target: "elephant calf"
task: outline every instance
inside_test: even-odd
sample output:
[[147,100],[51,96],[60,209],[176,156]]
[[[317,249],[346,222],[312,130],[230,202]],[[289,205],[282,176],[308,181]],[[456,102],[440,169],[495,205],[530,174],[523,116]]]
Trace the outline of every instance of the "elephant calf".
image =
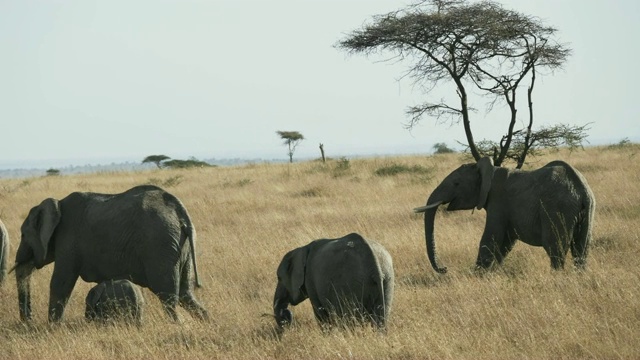
[[92,288],[89,292],[86,298],[86,303],[85,318],[89,321],[97,320],[105,322],[111,320],[119,319],[135,323],[141,326],[142,309],[144,301],[140,288],[128,280],[109,280],[101,283]]
[[273,308],[276,321],[279,328],[292,322],[292,314],[287,306],[296,305],[309,297],[317,321],[322,325],[334,323],[338,319],[354,320],[370,322],[377,327],[384,327],[388,318],[392,303],[394,287],[394,271],[391,257],[384,247],[355,233],[336,239],[320,239],[288,252],[282,260],[277,270],[278,281],[274,297]]

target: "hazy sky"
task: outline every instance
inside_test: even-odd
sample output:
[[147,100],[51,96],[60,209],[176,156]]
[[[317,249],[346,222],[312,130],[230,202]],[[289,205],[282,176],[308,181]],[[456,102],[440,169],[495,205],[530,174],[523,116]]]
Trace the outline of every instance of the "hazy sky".
[[[318,144],[322,142],[329,157],[363,154],[428,153],[435,142],[445,142],[451,146],[465,139],[462,126],[437,125],[429,118],[411,132],[404,128],[406,108],[427,98],[407,80],[398,80],[407,67],[361,56],[350,56],[332,47],[344,34],[360,26],[372,16],[401,8],[410,1],[386,0],[212,0],[208,1],[168,0],[77,0],[0,0],[0,168],[79,165],[128,160],[138,161],[150,154],[163,154],[176,158],[286,158],[286,152],[276,130],[300,131],[305,137],[293,157],[319,157]],[[640,141],[639,61],[640,57],[640,1],[546,0],[530,1],[504,0],[504,6],[538,17],[558,28],[560,41],[569,43],[574,52],[563,70],[539,79],[534,94],[537,125],[561,122],[576,124],[593,123],[589,139],[592,144],[613,143],[625,138]],[[498,139],[505,129],[505,108],[498,108],[488,117],[482,110],[471,119],[476,138]],[[437,92],[453,94],[453,85],[442,85]],[[526,120],[526,106],[520,103],[522,121]],[[474,103],[477,108],[484,109],[483,103]]]

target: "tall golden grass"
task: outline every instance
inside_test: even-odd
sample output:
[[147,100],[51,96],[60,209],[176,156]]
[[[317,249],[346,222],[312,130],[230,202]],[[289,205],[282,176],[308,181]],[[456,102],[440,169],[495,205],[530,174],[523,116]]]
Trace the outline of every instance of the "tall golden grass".
[[[426,259],[422,216],[413,215],[412,208],[423,205],[430,192],[445,175],[465,161],[461,155],[417,156],[305,162],[290,164],[255,164],[233,167],[95,174],[21,179],[0,179],[0,217],[9,230],[11,245],[9,266],[19,244],[21,225],[29,210],[46,197],[62,198],[74,191],[117,193],[139,184],[156,183],[180,198],[187,207],[198,231],[197,258],[203,287],[195,294],[211,313],[211,323],[197,322],[180,309],[181,323],[169,322],[155,296],[145,289],[147,304],[142,327],[88,325],[83,318],[84,298],[91,285],[79,279],[60,324],[48,325],[46,317],[51,264],[32,275],[34,321],[26,326],[19,321],[14,274],[0,290],[0,358],[25,359],[201,358],[362,359],[464,359],[515,358],[519,359],[640,358],[640,252],[638,228],[640,214],[640,146],[616,148],[596,147],[574,152],[553,152],[538,159],[530,168],[536,168],[553,159],[563,159],[578,168],[588,180],[597,198],[594,237],[586,271],[576,271],[570,263],[564,271],[552,271],[545,251],[519,242],[501,267],[480,275],[473,268],[485,217],[484,211],[439,212],[436,219],[436,238],[441,262],[450,268],[446,275],[435,274]],[[367,327],[324,332],[317,326],[308,301],[292,308],[297,323],[280,337],[275,334],[271,306],[276,280],[275,270],[285,252],[315,239],[339,237],[353,231],[382,243],[393,256],[396,275],[395,301],[386,334]],[[389,164],[424,167],[423,173],[377,176],[374,171]]]

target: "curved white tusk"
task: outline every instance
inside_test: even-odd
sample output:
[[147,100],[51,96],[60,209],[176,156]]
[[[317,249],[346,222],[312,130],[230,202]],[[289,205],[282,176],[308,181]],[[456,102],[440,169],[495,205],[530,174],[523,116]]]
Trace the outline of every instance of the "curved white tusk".
[[444,202],[442,201],[439,201],[419,207],[413,209],[415,213],[420,213],[424,212],[429,209],[436,207],[442,204]]

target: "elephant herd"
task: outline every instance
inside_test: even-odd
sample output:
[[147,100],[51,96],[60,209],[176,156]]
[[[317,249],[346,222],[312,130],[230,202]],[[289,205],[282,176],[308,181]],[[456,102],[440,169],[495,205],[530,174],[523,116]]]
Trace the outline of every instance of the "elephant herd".
[[[177,321],[176,306],[180,305],[198,320],[209,320],[208,311],[195,299],[192,287],[200,285],[195,254],[196,231],[187,210],[178,198],[156,186],[141,185],[119,194],[75,192],[60,200],[49,198],[32,208],[23,223],[13,270],[16,274],[20,318],[24,321],[32,319],[30,279],[33,271],[55,262],[50,287],[48,320],[59,321],[78,278],[97,284],[87,295],[85,316],[89,321],[124,317],[140,325],[143,300],[139,287],[146,287],[159,298],[167,315]],[[413,210],[424,215],[427,256],[433,268],[441,274],[448,270],[438,264],[435,250],[434,223],[437,206],[448,204],[447,211],[478,208],[486,210],[486,224],[480,242],[476,267],[485,268],[502,262],[518,239],[533,246],[542,246],[549,256],[552,268],[562,269],[569,249],[578,268],[585,267],[595,208],[595,198],[584,177],[574,168],[562,161],[554,161],[534,171],[512,170],[494,166],[488,157],[475,163],[465,164],[450,173],[432,192],[425,205]],[[321,325],[347,320],[370,323],[384,329],[392,306],[394,287],[394,270],[391,255],[378,243],[353,233],[337,239],[318,239],[286,253],[276,271],[277,279],[273,303],[274,317],[279,329],[291,323],[293,317],[289,308],[309,298],[316,318]],[[0,284],[7,275],[8,234],[0,221]]]

